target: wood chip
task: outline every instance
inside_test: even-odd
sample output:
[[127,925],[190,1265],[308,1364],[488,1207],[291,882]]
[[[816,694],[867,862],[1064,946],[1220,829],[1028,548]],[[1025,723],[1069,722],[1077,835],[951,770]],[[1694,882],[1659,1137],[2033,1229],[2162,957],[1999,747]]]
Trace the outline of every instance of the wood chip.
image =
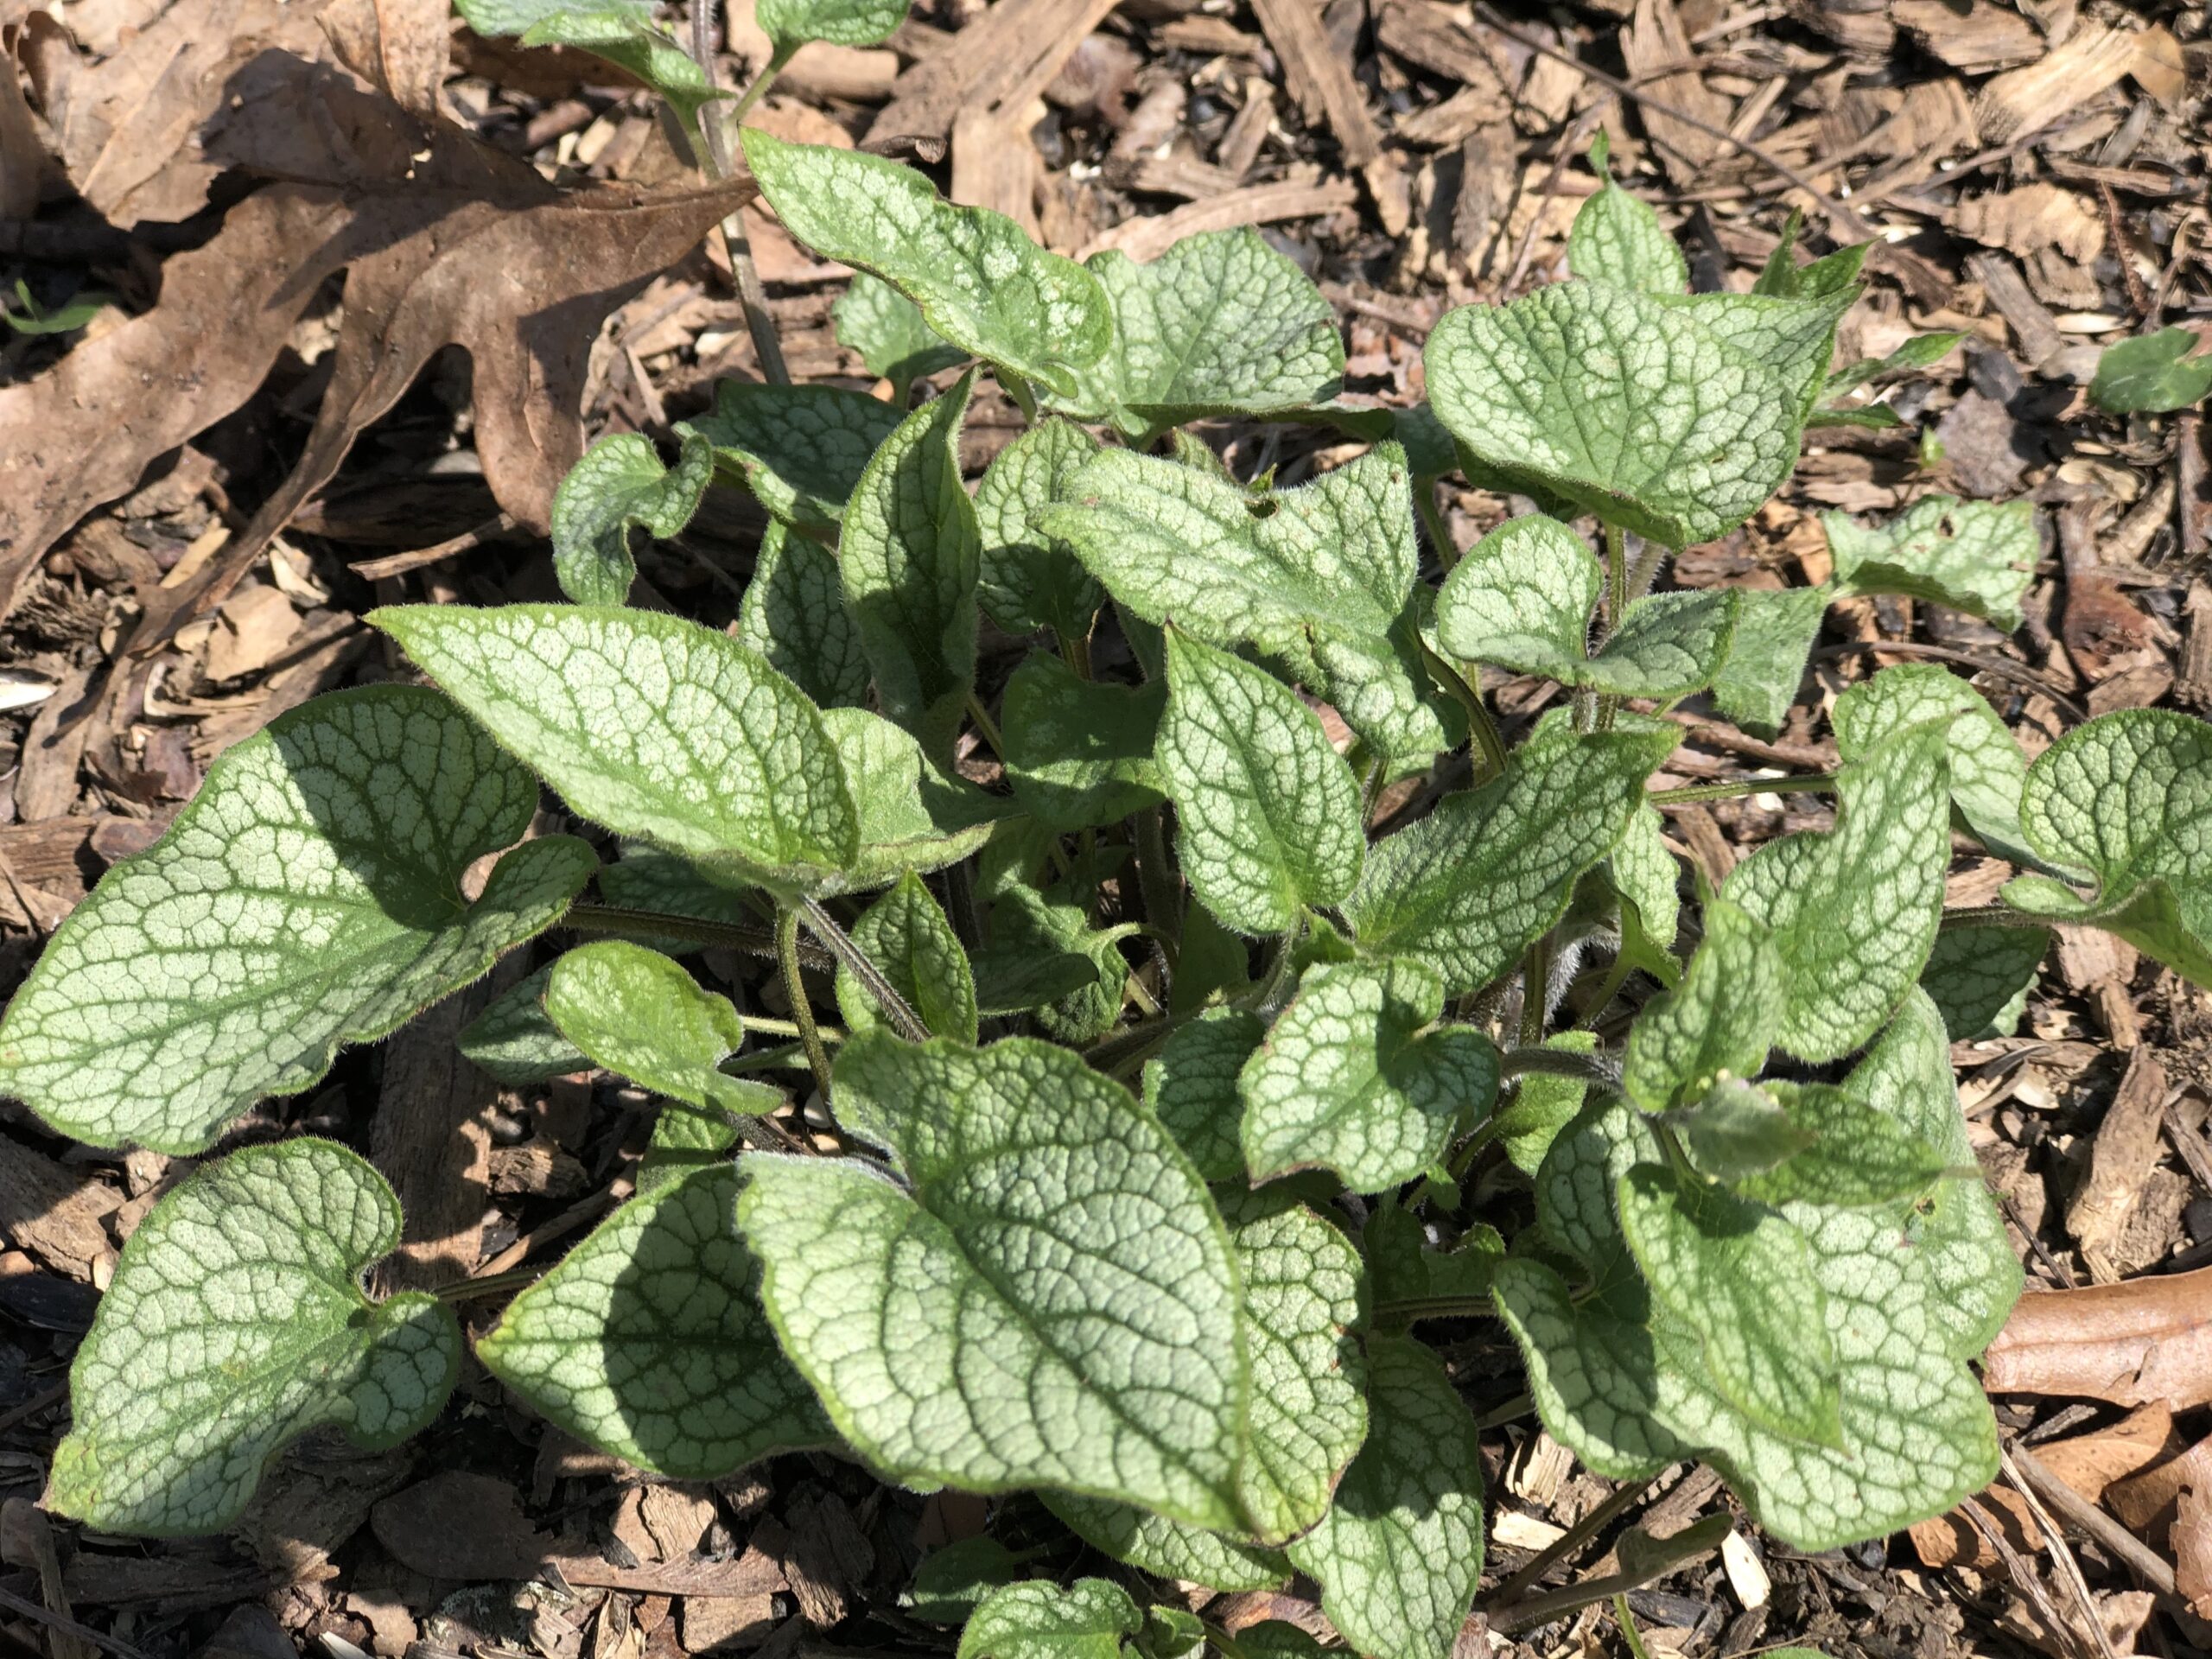
[[[1728,99],[1707,86],[1694,66],[1697,59],[1674,0],[1637,0],[1633,19],[1620,36],[1629,79],[1643,92],[1713,127],[1725,130],[1732,114]],[[1717,139],[1645,104],[1641,106],[1643,119],[1670,180],[1683,188],[1706,181],[1704,175],[1720,153]]]
[[1281,63],[1287,88],[1309,124],[1325,124],[1337,138],[1347,166],[1362,168],[1381,152],[1381,135],[1352,76],[1350,59],[1333,49],[1325,29],[1317,0],[1253,0],[1253,12]]
[[79,1281],[91,1281],[94,1262],[114,1255],[103,1220],[124,1202],[119,1192],[18,1142],[0,1142],[0,1233],[16,1246],[29,1252],[49,1268]]
[[2168,1077],[2151,1048],[2137,1046],[2113,1102],[2094,1135],[2089,1170],[2066,1211],[2066,1227],[2085,1255],[2102,1254],[2117,1240],[2161,1154],[2163,1120],[2168,1096]]
[[1764,1607],[1771,1599],[1771,1581],[1755,1548],[1740,1533],[1732,1530],[1722,1541],[1721,1556],[1724,1571],[1736,1596],[1746,1611]]
[[1889,14],[1923,50],[1951,67],[1969,72],[1986,72],[2039,59],[2048,46],[2043,34],[2018,11],[1986,0],[1974,0],[1961,10],[1947,0],[1893,0]]
[[2035,62],[1999,74],[1985,85],[1974,101],[1974,113],[1980,140],[1986,145],[2010,144],[2041,130],[2105,91],[2133,69],[2145,51],[2139,37],[2097,23],[2084,22],[2070,38]]
[[1157,257],[1177,241],[1200,232],[1319,217],[1351,208],[1358,199],[1357,190],[1346,181],[1324,181],[1251,186],[1206,201],[1191,203],[1166,215],[1134,218],[1095,238],[1079,256],[1084,257],[1106,248],[1117,248],[1141,264]]
[[1116,0],[999,0],[953,37],[955,45],[909,66],[893,86],[891,101],[878,112],[867,134],[867,147],[881,154],[911,149],[927,162],[943,158],[956,120],[965,110],[1024,107],[1052,81],[1077,45],[1112,11]]

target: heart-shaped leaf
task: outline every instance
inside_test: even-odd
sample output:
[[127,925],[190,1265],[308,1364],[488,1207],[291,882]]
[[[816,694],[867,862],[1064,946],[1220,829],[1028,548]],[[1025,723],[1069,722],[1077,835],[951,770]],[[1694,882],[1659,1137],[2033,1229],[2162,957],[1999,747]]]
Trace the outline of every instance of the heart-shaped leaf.
[[[852,930],[852,940],[880,970],[933,1034],[973,1045],[978,1036],[978,1017],[974,979],[968,958],[948,918],[917,875],[906,872],[872,905]],[[840,964],[835,993],[849,1028],[855,1033],[874,1029],[884,1020],[874,1000],[847,968]]]
[[1845,593],[1905,594],[1967,612],[2009,631],[2021,626],[2020,601],[2033,580],[2041,551],[2033,505],[2024,500],[2006,503],[1967,502],[1942,495],[1926,497],[1878,529],[1863,529],[1846,513],[1822,514],[1838,586]]
[[603,940],[570,950],[552,967],[544,997],[545,1012],[560,1033],[595,1064],[656,1093],[711,1116],[740,1117],[772,1113],[783,1104],[781,1094],[762,1084],[726,1075],[719,1066],[744,1043],[744,1026],[728,999],[702,988],[683,967],[667,956],[625,940]]
[[618,434],[601,439],[563,478],[555,494],[550,518],[556,573],[565,594],[581,604],[625,604],[637,570],[628,537],[634,525],[658,539],[671,538],[683,529],[696,511],[713,470],[713,450],[704,438],[683,429],[678,466],[671,472],[649,440],[637,434]]

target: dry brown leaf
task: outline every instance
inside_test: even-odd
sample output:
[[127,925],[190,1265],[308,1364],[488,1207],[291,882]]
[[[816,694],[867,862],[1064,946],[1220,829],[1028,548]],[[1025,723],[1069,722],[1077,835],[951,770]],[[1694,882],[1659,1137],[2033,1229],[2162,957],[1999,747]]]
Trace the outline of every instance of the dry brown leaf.
[[2177,1592],[2190,1604],[2191,1610],[2199,1618],[2212,1618],[2212,1482],[2198,1479],[2183,1487],[2177,1500],[2177,1512],[2170,1529],[2169,1548],[2174,1558]]
[[2144,1405],[2110,1427],[2037,1446],[2034,1454],[2045,1468],[2093,1504],[2103,1502],[2107,1489],[2164,1459],[2178,1455],[2184,1448],[2174,1427],[2172,1411],[2161,1401]]
[[39,205],[45,163],[36,120],[25,100],[4,37],[0,39],[0,221],[29,220]]
[[[1931,1570],[1960,1566],[1983,1572],[2003,1567],[2003,1557],[1961,1507],[1912,1525],[1907,1531],[1921,1561]],[[2017,1554],[2031,1558],[2044,1548],[2044,1536],[2031,1505],[2020,1493],[2007,1486],[1993,1485],[1974,1495],[1973,1500]]]
[[2113,1482],[2107,1490],[2104,1502],[2126,1526],[2155,1546],[2161,1545],[2183,1488],[2212,1486],[2212,1438],[2192,1445],[2177,1455],[2149,1465],[2125,1478]]
[[274,587],[256,584],[239,588],[216,612],[214,630],[209,637],[205,665],[209,680],[227,681],[260,671],[283,654],[300,629],[301,618],[289,600]]
[[2158,1400],[2177,1412],[2212,1402],[2212,1269],[2134,1279],[2120,1284],[2024,1295],[1984,1359],[1984,1383],[1989,1392],[2088,1397],[2133,1407]]
[[335,0],[321,16],[321,25],[341,61],[413,115],[428,118],[439,113],[439,94],[448,63],[450,0]]

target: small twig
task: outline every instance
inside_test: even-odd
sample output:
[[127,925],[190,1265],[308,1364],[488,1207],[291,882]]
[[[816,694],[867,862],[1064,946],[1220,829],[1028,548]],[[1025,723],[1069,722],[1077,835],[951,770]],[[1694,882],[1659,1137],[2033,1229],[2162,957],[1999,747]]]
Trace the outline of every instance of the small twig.
[[1886,640],[1850,641],[1821,647],[1815,654],[1828,657],[1890,652],[1948,662],[2000,676],[2048,696],[2077,724],[2088,721],[2088,712],[2071,700],[2059,686],[2036,671],[2005,659],[1921,642]]
[[2126,1566],[2154,1592],[2169,1597],[2177,1596],[2175,1567],[2044,1465],[2028,1448],[2015,1442],[2006,1453],[2012,1474],[2024,1493],[2030,1487],[2070,1525]]
[[1574,1552],[1637,1502],[1651,1484],[1650,1478],[1619,1487],[1593,1510],[1538,1553],[1498,1586],[1488,1600],[1488,1611],[1493,1614],[1507,1606],[1523,1592],[1539,1584],[1550,1569]]
[[1655,807],[1738,798],[1769,792],[1778,793],[1816,791],[1834,789],[1838,779],[1831,773],[1774,778],[1752,778],[1648,791],[1646,800]]
[[0,1414],[0,1432],[10,1429],[42,1411],[66,1400],[68,1395],[68,1383],[65,1381]]
[[2040,1578],[2003,1535],[2003,1530],[1973,1497],[1961,1500],[1958,1509],[2001,1560],[2014,1586],[2031,1601],[2051,1631],[2065,1639],[2069,1647],[2085,1652],[2088,1659],[2099,1659],[2095,1649],[2084,1643],[2080,1631],[2056,1609]]
[[1512,26],[1482,0],[1476,0],[1474,10],[1485,24],[1528,49],[1564,64],[1593,82],[1718,141],[1755,161],[1802,192],[1839,227],[1858,240],[1869,241],[1876,239],[1878,232],[1855,211],[1821,190],[1808,175],[1789,166],[1752,141],[1735,136],[1589,64],[1573,54]]
[[2045,1537],[2048,1553],[2056,1563],[2094,1640],[2100,1659],[2119,1659],[2075,1558],[2056,1522],[2019,1470],[2010,1452],[2000,1452],[2004,1471],[2030,1508]]
[[74,1619],[51,1611],[3,1587],[0,1587],[0,1607],[92,1644],[122,1659],[148,1659],[143,1651],[120,1639],[101,1632]]
[[[772,385],[790,385],[791,377],[740,211],[733,211],[720,225],[736,289],[764,380]],[[721,112],[711,104],[702,107],[698,124],[707,170],[716,181],[729,177],[733,161],[728,136]],[[713,44],[713,0],[690,0],[690,51],[711,88],[720,85]],[[739,116],[747,110],[788,59],[772,59],[737,104]]]

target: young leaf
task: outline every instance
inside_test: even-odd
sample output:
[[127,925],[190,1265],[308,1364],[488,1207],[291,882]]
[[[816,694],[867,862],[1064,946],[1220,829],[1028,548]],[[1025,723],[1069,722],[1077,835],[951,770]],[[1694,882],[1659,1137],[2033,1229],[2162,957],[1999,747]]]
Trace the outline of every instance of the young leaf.
[[1967,502],[1941,495],[1925,498],[1878,529],[1863,529],[1845,512],[1822,514],[1839,588],[1847,594],[1901,594],[1966,611],[2010,632],[2021,626],[2020,601],[2032,581],[2041,551],[2032,504],[2024,500],[2005,503]]
[[1136,687],[1085,680],[1056,656],[1033,652],[1015,671],[1006,686],[1001,709],[1006,772],[1017,803],[1034,819],[1059,833],[1116,823],[1134,812],[1159,804],[1163,798],[1161,773],[1153,760],[1168,688],[1158,680]]
[[1614,885],[1622,898],[1635,907],[1645,939],[1662,951],[1671,950],[1679,934],[1681,871],[1675,856],[1667,848],[1663,817],[1657,809],[1646,804],[1637,810],[1611,857],[1611,871]]
[[778,520],[817,537],[834,534],[871,457],[902,422],[901,409],[865,393],[828,385],[758,384],[724,378],[717,383],[715,410],[687,423],[711,444],[715,456],[739,472],[760,504]]
[[1065,1044],[1093,1042],[1111,1028],[1120,1013],[1128,970],[1118,943],[1138,931],[1131,923],[1100,929],[1092,927],[1086,905],[1070,899],[1064,887],[1048,893],[1016,883],[1000,894],[991,910],[991,944],[975,958],[979,1006],[986,1013],[1032,1011],[1043,1030]]
[[1701,323],[1694,313],[1652,296],[1594,283],[1551,285],[1503,307],[1466,306],[1443,317],[1424,349],[1431,399],[1441,421],[1479,464],[1518,488],[1567,499],[1606,520],[1675,548],[1720,537],[1761,506],[1796,463],[1802,413],[1799,389]]
[[1576,880],[1612,849],[1643,798],[1644,780],[1674,748],[1675,734],[1623,729],[1592,736],[1565,737],[1515,751],[1503,774],[1478,790],[1446,797],[1428,817],[1376,843],[1344,912],[1366,955],[1411,955],[1440,971],[1447,994],[1478,988],[1494,980],[1562,915]]
[[[324,1076],[343,1043],[374,1040],[487,970],[499,956],[556,920],[597,865],[585,843],[562,835],[522,842],[538,801],[537,784],[443,697],[423,687],[381,686],[316,698],[225,753],[160,842],[111,868],[58,930],[0,1022],[0,1087],[65,1134],[99,1146],[137,1144],[181,1154],[206,1148],[222,1126],[263,1096],[299,1091]],[[474,860],[509,846],[474,904],[462,898],[461,879]]]
[[1067,544],[1038,528],[1039,518],[1053,504],[1075,499],[1069,481],[1101,446],[1085,429],[1069,422],[1048,418],[1019,435],[994,459],[979,483],[974,500],[982,537],[978,597],[1004,632],[1019,635],[1049,627],[1065,640],[1086,639],[1104,594]]
[[838,543],[844,589],[887,715],[912,731],[930,755],[945,764],[975,677],[980,536],[976,511],[960,477],[959,431],[973,385],[972,376],[906,419],[875,452],[856,485]]
[[1713,683],[1713,702],[1722,712],[1750,730],[1771,738],[1779,729],[1804,677],[1808,658],[1834,590],[1828,585],[1772,591],[1747,589],[1738,591],[1737,623],[1730,647]]
[[1603,590],[1604,573],[1586,543],[1563,524],[1539,512],[1509,519],[1467,550],[1446,579],[1435,602],[1434,631],[1442,649],[1459,659],[1560,678],[1579,671],[1586,657],[1592,618]]
[[1155,752],[1160,781],[1176,803],[1181,864],[1196,895],[1222,920],[1250,934],[1281,933],[1306,908],[1326,908],[1343,900],[1358,878],[1365,848],[1358,784],[1312,711],[1267,671],[1171,628],[1166,634],[1167,696]]
[[2050,866],[2088,872],[2098,888],[2094,899],[2082,897],[2054,878],[2033,874],[2017,877],[2002,890],[2005,902],[2028,914],[2056,922],[2094,924],[2134,944],[2199,986],[2212,986],[2212,728],[2189,715],[2167,710],[2129,709],[2104,715],[2067,734],[2031,765],[2021,804],[2021,823],[2027,843]]
[[1810,1144],[1770,1169],[1754,1173],[1735,1184],[1739,1195],[1777,1207],[1802,1203],[1832,1208],[1859,1207],[1921,1197],[1946,1173],[1948,1160],[1909,1128],[1834,1085],[1773,1081],[1766,1089]]
[[1782,965],[1772,948],[1767,931],[1734,904],[1717,899],[1704,910],[1705,934],[1678,987],[1648,1003],[1630,1030],[1625,1053],[1623,1089],[1646,1111],[1662,1112],[1702,1098],[1715,1081],[1724,1077],[1753,1077],[1763,1069],[1783,1006],[1785,987]]
[[581,604],[619,605],[625,603],[637,571],[628,537],[633,525],[658,539],[670,539],[683,529],[696,511],[713,470],[713,450],[704,439],[688,430],[680,430],[680,461],[673,471],[665,468],[651,441],[637,434],[616,434],[599,440],[563,478],[554,496],[550,517],[556,573],[564,594]]
[[499,1083],[512,1086],[522,1086],[591,1068],[592,1059],[563,1037],[545,1011],[543,998],[552,965],[539,969],[493,1001],[459,1033],[455,1045],[466,1058]]
[[866,706],[872,681],[853,616],[844,602],[842,575],[835,552],[819,543],[791,535],[781,522],[772,522],[763,534],[752,578],[741,601],[735,638],[787,677],[822,709]]
[[1312,1531],[1288,1547],[1292,1561],[1322,1586],[1322,1609],[1354,1649],[1374,1659],[1448,1659],[1474,1593],[1483,1560],[1483,1465],[1474,1419],[1433,1352],[1409,1338],[1377,1336],[1368,1343],[1370,1427],[1366,1445],[1346,1472],[1330,1511]]
[[949,345],[924,321],[919,308],[890,284],[865,272],[857,272],[832,308],[836,335],[841,345],[861,356],[869,372],[892,381],[893,408],[903,410],[912,383],[965,361],[966,353]]
[[1065,1589],[1046,1580],[1024,1580],[995,1590],[979,1604],[963,1632],[955,1659],[1118,1659],[1123,1637],[1135,1635],[1144,1625],[1143,1615],[1124,1590],[1106,1580],[1082,1579]]
[[484,36],[515,35],[524,47],[575,47],[619,66],[670,102],[687,131],[696,131],[698,111],[708,103],[728,95],[713,89],[698,65],[673,37],[652,21],[652,6],[630,0],[459,0],[458,10],[473,31]]
[[1403,453],[1386,444],[1305,486],[1260,494],[1174,461],[1109,449],[1083,466],[1065,486],[1071,500],[1045,512],[1039,528],[1065,541],[1122,606],[1147,623],[1172,622],[1193,639],[1226,651],[1249,644],[1332,702],[1353,729],[1382,753],[1424,758],[1446,744],[1446,734],[1432,708],[1414,639],[1424,605]]
[[2039,927],[1982,926],[1948,928],[1939,933],[1920,980],[1921,987],[1933,1001],[1946,1027],[1963,1041],[2013,1035],[2053,939],[2050,930]]
[[1700,1172],[1727,1185],[1761,1174],[1806,1151],[1819,1137],[1801,1125],[1769,1090],[1732,1077],[1714,1082],[1694,1103],[1670,1110],[1664,1118],[1680,1134],[1687,1155]]
[[1840,822],[1833,832],[1801,831],[1770,842],[1736,867],[1722,895],[1769,930],[1788,988],[1774,1043],[1798,1058],[1816,1063],[1847,1053],[1872,1036],[1916,981],[1940,925],[1944,874],[1948,858],[1946,721],[1936,719],[1895,731],[1839,771]]
[[1011,804],[935,766],[906,730],[860,708],[825,710],[821,718],[849,787],[859,829],[859,849],[844,874],[823,886],[824,893],[870,890],[887,885],[905,872],[929,873],[964,859],[985,843],[1011,811]]
[[1024,1039],[973,1051],[939,1039],[917,1047],[877,1033],[849,1041],[836,1062],[837,1110],[852,1129],[892,1150],[905,1185],[849,1160],[754,1157],[739,1212],[747,1237],[764,1264],[762,1298],[785,1346],[850,1444],[892,1477],[989,1492],[1039,1484],[1135,1503],[1203,1527],[1242,1526],[1236,1475],[1249,1389],[1237,1271],[1224,1229],[1196,1173],[1155,1119],[1070,1051]]
[[2027,772],[2027,760],[2005,724],[1971,684],[1940,664],[1906,664],[1881,670],[1838,698],[1832,715],[1840,754],[1846,763],[1856,760],[1889,733],[1923,720],[1949,717],[1947,741],[1952,800],[1969,829],[1991,850],[2018,865],[2039,862],[2025,847],[2018,813]]
[[219,1531],[242,1511],[270,1456],[302,1432],[331,1424],[363,1448],[388,1449],[426,1427],[439,1413],[460,1372],[461,1335],[450,1309],[419,1291],[372,1303],[361,1292],[362,1274],[400,1242],[401,1208],[385,1180],[359,1156],[329,1141],[304,1138],[248,1147],[198,1170],[157,1203],[130,1240],[71,1370],[72,1429],[55,1451],[48,1498],[52,1509],[101,1530],[149,1536]]
[[766,1084],[726,1075],[719,1065],[744,1043],[744,1026],[728,999],[703,989],[671,957],[625,940],[604,940],[571,950],[555,963],[545,989],[544,1010],[561,1034],[601,1066],[657,1093],[712,1115],[754,1116],[772,1112],[782,1104],[782,1096]]
[[1286,1195],[1232,1192],[1222,1204],[1244,1287],[1243,1330],[1251,1367],[1249,1440],[1238,1480],[1250,1529],[1262,1541],[1278,1541],[1302,1532],[1323,1517],[1341,1476],[1367,1436],[1367,1364],[1355,1331],[1363,1319],[1362,1262],[1357,1249],[1339,1229]]
[[1412,1210],[1395,1206],[1374,1211],[1361,1235],[1377,1324],[1395,1317],[1408,1323],[1427,1315],[1421,1305],[1431,1305],[1440,1316],[1447,1305],[1459,1304],[1456,1313],[1487,1296],[1495,1266],[1506,1252],[1503,1239],[1494,1228],[1478,1223],[1451,1246],[1431,1247],[1426,1225]]
[[556,1427],[589,1445],[654,1472],[681,1479],[715,1479],[777,1451],[834,1446],[836,1437],[806,1385],[783,1357],[757,1299],[758,1268],[734,1225],[741,1173],[728,1164],[695,1171],[632,1198],[507,1307],[498,1325],[477,1342],[477,1354],[491,1371]]
[[[944,914],[918,876],[909,870],[871,906],[852,930],[853,940],[882,971],[932,1033],[970,1045],[976,1041],[979,1029],[974,980],[967,957]],[[835,994],[849,1029],[856,1033],[874,1029],[883,1019],[874,1001],[849,970],[839,966]]]
[[1117,1560],[1160,1578],[1200,1584],[1221,1592],[1278,1588],[1292,1576],[1291,1565],[1280,1549],[1249,1543],[1123,1504],[1060,1492],[1041,1493],[1046,1506],[1077,1535]]
[[1173,1032],[1142,1075],[1144,1103],[1166,1128],[1206,1181],[1225,1181],[1242,1177],[1246,1170],[1241,1128],[1244,1107],[1238,1089],[1238,1076],[1262,1041],[1266,1029],[1259,1016],[1247,1010],[1224,1007],[1211,1010]]
[[1579,208],[1569,233],[1568,265],[1575,277],[1656,294],[1681,294],[1688,285],[1688,264],[1677,244],[1646,203],[1619,187],[1609,175],[1607,140],[1601,131],[1592,143],[1591,161],[1604,186]]
[[760,0],[755,18],[780,56],[787,57],[807,41],[823,41],[847,47],[870,47],[887,38],[906,17],[910,0]]
[[1863,261],[1864,249],[1844,250],[1834,257],[1848,262],[1832,271],[1839,284],[1820,292],[1786,298],[1722,292],[1655,296],[1662,306],[1691,315],[1711,335],[1743,357],[1763,365],[1794,394],[1796,418],[1802,423],[1813,413],[1823,388],[1833,359],[1836,325],[1859,296],[1858,265]]
[[1825,1297],[1803,1236],[1779,1211],[1647,1164],[1623,1176],[1617,1188],[1620,1226],[1656,1301],[1700,1335],[1704,1373],[1713,1388],[1751,1421],[1779,1436],[1842,1449],[1841,1400],[1836,1355],[1827,1326]]
[[938,1624],[963,1623],[981,1600],[994,1589],[1019,1580],[1024,1558],[989,1535],[980,1534],[951,1542],[931,1553],[917,1566],[908,1587],[899,1597],[900,1608],[918,1619]]
[[[1582,1078],[1543,1072],[1528,1072],[1519,1077],[1512,1096],[1497,1113],[1497,1135],[1511,1163],[1527,1173],[1535,1175],[1556,1136],[1582,1112],[1588,1085]],[[1594,1054],[1597,1046],[1596,1033],[1586,1031],[1555,1033],[1541,1046],[1573,1054]]]
[[2212,354],[2202,352],[2203,336],[2186,328],[2171,327],[2121,341],[2103,351],[2091,383],[2090,396],[2102,408],[2116,413],[2165,412],[2184,409],[2203,401],[2212,391]]
[[880,277],[914,301],[930,327],[954,346],[1058,396],[1075,396],[1081,372],[1099,362],[1111,345],[1111,307],[1096,278],[1081,266],[1039,247],[1011,220],[989,210],[950,205],[912,168],[862,152],[789,143],[749,126],[741,135],[747,163],[787,231],[817,253]]
[[1248,227],[1188,235],[1150,264],[1138,264],[1118,251],[1100,252],[1085,263],[1108,296],[1115,317],[1113,344],[1096,366],[1079,377],[1079,390],[1057,404],[1084,420],[1110,420],[1131,436],[1208,416],[1263,416],[1330,400],[1340,391],[1344,357],[1333,308],[1302,270]]
[[1415,1178],[1437,1160],[1452,1136],[1485,1115],[1495,1098],[1498,1075],[1497,1054],[1486,1038],[1470,1026],[1432,1027],[1442,1012],[1446,986],[1435,970],[1416,961],[1388,959],[1316,967],[1306,972],[1296,995],[1240,1074],[1244,1153],[1253,1180],[1264,1181],[1306,1167],[1332,1168],[1354,1192],[1379,1192]]
[[582,815],[679,852],[724,878],[788,889],[815,887],[853,861],[859,835],[851,793],[814,704],[756,654],[721,633],[671,615],[592,607],[512,604],[486,610],[445,605],[384,607],[370,616],[506,747],[526,761]]

